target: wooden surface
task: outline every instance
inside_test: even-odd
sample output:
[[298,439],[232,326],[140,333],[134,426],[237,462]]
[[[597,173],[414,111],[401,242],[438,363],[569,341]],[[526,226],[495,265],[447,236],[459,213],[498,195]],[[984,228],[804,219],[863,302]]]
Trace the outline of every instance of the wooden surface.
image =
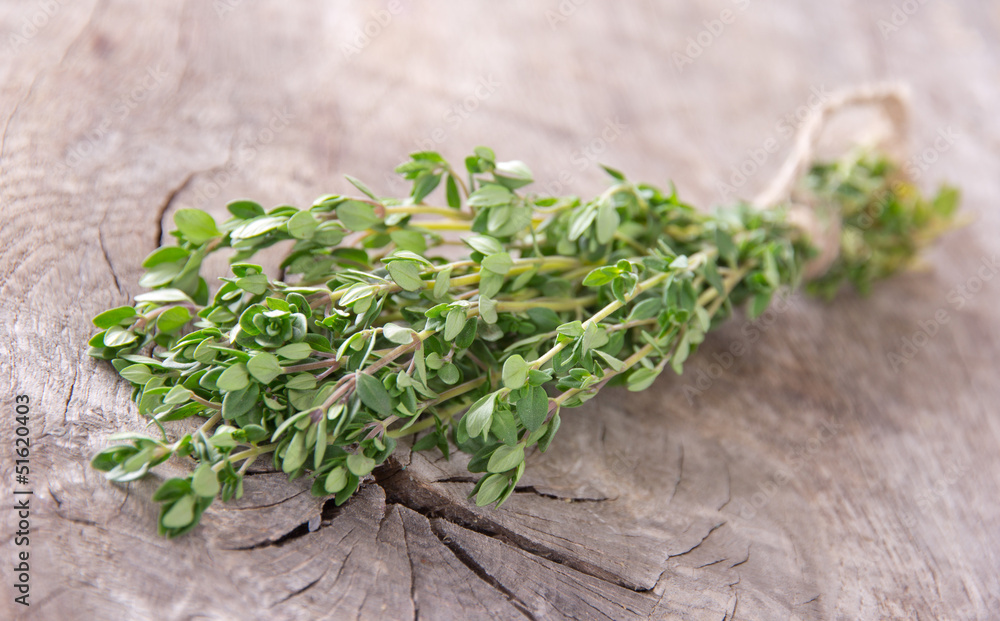
[[[0,533],[3,619],[673,619],[1000,619],[1000,383],[1000,279],[992,279],[1000,238],[1000,12],[996,4],[971,0],[905,4],[916,13],[894,15],[892,2],[667,2],[343,3],[218,0],[186,2],[55,1],[0,3],[0,222],[0,371],[3,505],[12,497],[13,396],[26,393],[33,400],[31,609],[13,605],[14,513],[5,510]],[[718,185],[773,137],[780,147],[738,191],[747,198],[763,187],[790,145],[780,122],[826,88],[899,78],[913,86],[913,152],[929,149],[921,185],[947,179],[962,187],[972,226],[949,235],[929,254],[930,270],[887,281],[867,300],[846,292],[829,305],[798,297],[757,325],[738,318],[707,340],[683,377],[665,377],[643,395],[611,391],[567,417],[551,452],[531,457],[523,487],[500,512],[470,507],[462,465],[405,454],[340,510],[310,497],[303,483],[265,472],[248,478],[241,502],[213,507],[194,534],[173,542],[155,536],[154,478],[124,489],[108,483],[86,463],[114,431],[141,428],[125,382],[84,354],[92,315],[139,294],[140,260],[158,244],[178,207],[201,206],[218,215],[232,197],[304,205],[320,193],[348,191],[342,173],[357,175],[385,195],[405,189],[388,174],[407,152],[432,145],[456,159],[480,143],[529,163],[544,188],[586,194],[602,188],[597,159],[654,183],[674,179],[684,196],[706,206],[721,199]],[[707,27],[720,32],[691,63],[677,64]]]

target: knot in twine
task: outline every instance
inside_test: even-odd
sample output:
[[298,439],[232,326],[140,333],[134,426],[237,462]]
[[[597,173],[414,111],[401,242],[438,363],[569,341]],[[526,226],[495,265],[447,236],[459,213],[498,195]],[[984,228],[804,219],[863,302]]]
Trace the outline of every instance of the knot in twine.
[[908,123],[909,91],[899,83],[865,86],[838,92],[811,110],[798,129],[792,151],[768,187],[754,199],[753,205],[764,210],[788,205],[790,222],[804,232],[818,249],[818,255],[805,265],[804,275],[807,280],[827,272],[839,255],[842,222],[840,213],[831,213],[832,209],[798,187],[799,182],[813,163],[820,140],[834,117],[850,108],[875,107],[888,123],[868,122],[859,136],[848,142],[850,148],[866,147],[875,148],[898,160],[905,158]]

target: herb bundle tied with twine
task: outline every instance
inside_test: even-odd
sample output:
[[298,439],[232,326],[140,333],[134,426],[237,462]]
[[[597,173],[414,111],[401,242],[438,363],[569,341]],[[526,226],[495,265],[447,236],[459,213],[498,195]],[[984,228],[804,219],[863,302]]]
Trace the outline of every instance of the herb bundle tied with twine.
[[[133,400],[158,437],[125,433],[92,460],[113,482],[133,482],[173,455],[189,461],[192,474],[164,481],[152,498],[162,503],[158,530],[169,537],[188,532],[217,496],[225,500],[242,496],[244,475],[262,454],[289,477],[312,476],[312,492],[343,504],[404,439],[416,450],[467,453],[468,470],[480,476],[470,494],[478,505],[500,504],[514,492],[532,450],[545,451],[555,439],[567,409],[581,405],[608,385],[643,391],[668,367],[677,374],[708,333],[744,303],[751,318],[763,312],[778,290],[797,286],[830,297],[847,281],[860,290],[912,263],[920,249],[951,225],[958,192],[946,187],[930,200],[923,197],[900,170],[895,146],[859,148],[834,161],[816,162],[812,151],[830,114],[856,104],[880,106],[895,125],[889,139],[899,142],[905,106],[896,88],[872,88],[837,96],[804,123],[791,157],[770,188],[753,204],[737,204],[709,213],[697,210],[671,192],[631,180],[606,166],[612,185],[597,198],[540,196],[527,191],[533,174],[519,161],[498,161],[491,149],[478,147],[459,170],[435,152],[417,152],[396,170],[413,184],[409,197],[380,198],[353,177],[361,197],[326,195],[304,210],[285,205],[269,210],[252,201],[231,202],[221,224],[201,210],[183,209],[175,213],[175,244],[157,249],[144,261],[143,292],[132,305],[106,310],[93,320],[100,331],[90,341],[90,355],[107,360],[133,387]],[[206,255],[226,249],[232,252],[231,271],[213,292],[200,273]],[[252,261],[259,251],[280,242],[291,243],[278,280]]]

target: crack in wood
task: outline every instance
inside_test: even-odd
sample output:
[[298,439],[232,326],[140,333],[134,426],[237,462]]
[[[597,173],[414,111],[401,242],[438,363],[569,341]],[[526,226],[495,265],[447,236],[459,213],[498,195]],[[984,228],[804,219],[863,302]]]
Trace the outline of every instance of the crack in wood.
[[623,578],[572,555],[561,552],[513,531],[494,520],[488,519],[476,514],[469,508],[455,503],[436,490],[412,477],[406,470],[390,465],[376,471],[376,482],[385,491],[387,504],[399,504],[425,516],[429,519],[442,518],[455,525],[492,538],[517,548],[522,551],[571,568],[579,572],[638,593],[645,593],[654,588],[644,589],[629,584]]
[[271,547],[280,547],[292,541],[308,535],[312,532],[319,532],[322,526],[314,531],[309,531],[308,520],[298,525],[284,534],[274,539],[268,539],[248,545],[224,549],[228,551],[245,551],[254,550]]
[[564,502],[576,503],[581,502],[604,502],[612,499],[606,497],[598,498],[591,498],[568,496],[560,496],[556,494],[540,491],[533,485],[517,486],[513,493],[530,493],[543,498],[552,499]]
[[157,209],[157,246],[163,245],[164,241],[164,218],[175,200],[180,193],[185,190],[196,176],[206,171],[190,171],[179,184],[169,191],[164,201]]
[[742,560],[730,566],[730,569],[743,565],[749,561],[750,555],[751,543],[747,548],[746,557]]
[[678,467],[678,474],[669,498],[667,504],[671,503],[678,489],[683,478],[684,468],[684,460],[685,456],[683,444],[680,444],[680,451]]
[[99,246],[111,273],[116,287],[121,294],[125,294],[121,285],[119,277],[111,260],[105,243],[103,227],[107,217],[108,212],[108,208],[106,207],[97,228]]
[[67,424],[69,406],[74,394],[76,382],[78,377],[78,373],[76,369],[74,369],[73,379],[71,383],[69,392],[66,400],[64,404],[63,421],[63,427],[65,428]]
[[674,558],[686,555],[692,552],[700,546],[717,530],[727,523],[724,521],[715,525],[692,547],[680,553],[668,555],[668,558]]
[[293,591],[281,599],[268,606],[269,610],[298,596],[304,593],[319,583],[326,574],[326,571],[323,574],[299,589]]
[[[529,607],[498,580],[494,577],[471,555],[440,528],[439,524],[442,518],[430,519],[431,529],[443,545],[449,549],[459,561],[469,568],[471,572],[487,584],[504,595],[518,611],[522,613],[526,618],[536,621],[536,617],[531,613]],[[463,528],[467,528],[460,524],[455,524]]]

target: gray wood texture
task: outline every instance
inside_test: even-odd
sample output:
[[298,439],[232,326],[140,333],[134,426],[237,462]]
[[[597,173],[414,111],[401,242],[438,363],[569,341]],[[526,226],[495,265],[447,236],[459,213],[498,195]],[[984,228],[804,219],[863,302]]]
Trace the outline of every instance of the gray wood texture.
[[[414,3],[386,2],[154,2],[48,0],[0,3],[0,366],[3,505],[13,484],[13,396],[29,394],[32,405],[31,609],[13,604],[14,513],[0,521],[0,618],[47,619],[983,619],[1000,618],[1000,382],[1000,279],[995,279],[1000,231],[1000,10],[978,0],[810,3],[790,1]],[[928,269],[886,281],[867,299],[845,292],[829,304],[797,296],[754,324],[738,317],[709,337],[682,377],[663,377],[645,394],[612,391],[569,414],[550,453],[531,456],[524,486],[501,511],[477,509],[464,498],[471,486],[460,463],[403,453],[342,509],[310,497],[304,483],[262,471],[248,478],[242,501],[213,507],[193,534],[172,542],[155,536],[154,478],[125,488],[109,484],[86,463],[114,431],[141,429],[126,383],[84,353],[94,313],[139,294],[140,260],[169,233],[176,208],[201,206],[218,216],[233,197],[302,205],[321,193],[349,191],[343,172],[360,177],[385,195],[405,189],[389,172],[410,151],[431,146],[456,159],[480,143],[528,163],[544,188],[587,195],[603,187],[597,160],[654,183],[674,179],[683,195],[700,204],[718,203],[735,167],[763,160],[737,192],[748,198],[764,187],[791,145],[786,129],[817,92],[884,79],[903,80],[913,88],[912,150],[923,187],[946,179],[960,186],[972,225],[949,235],[928,254]],[[169,463],[158,476],[182,471],[185,464]],[[771,138],[780,151],[761,154]]]

